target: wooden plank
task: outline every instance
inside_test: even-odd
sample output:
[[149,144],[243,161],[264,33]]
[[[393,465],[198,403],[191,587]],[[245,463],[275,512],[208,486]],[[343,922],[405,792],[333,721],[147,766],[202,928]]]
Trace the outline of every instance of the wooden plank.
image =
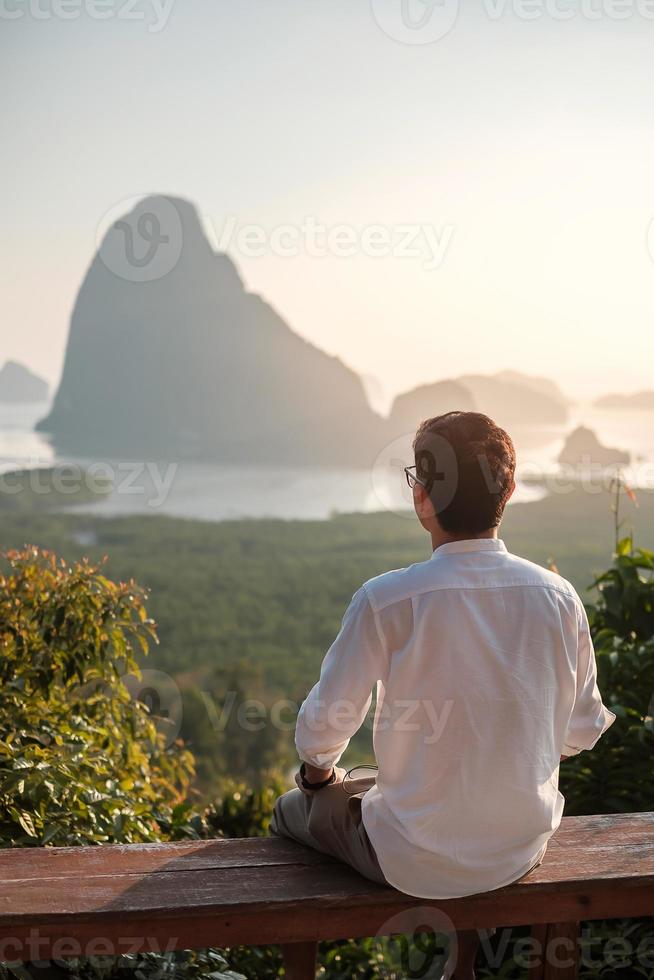
[[612,845],[617,847],[641,843],[652,843],[654,839],[654,813],[634,813],[572,817],[566,817],[550,842],[549,849],[561,846],[578,846],[583,848]]
[[[252,839],[219,839],[207,841],[193,841],[170,844],[106,845],[98,847],[7,849],[0,850],[0,882],[20,881],[53,877],[78,879],[83,876],[132,874],[232,867],[249,868],[292,865],[318,865],[334,863],[332,858],[278,837]],[[576,861],[590,848],[624,847],[654,843],[654,813],[565,818],[550,843],[543,867],[552,868],[560,861],[557,852],[565,850],[564,861]]]
[[577,980],[579,973],[579,922],[558,922],[548,924],[546,932],[546,939],[543,960],[544,964],[543,975],[543,980]]
[[529,971],[529,980],[576,980],[579,974],[580,956],[579,939],[580,933],[578,921],[570,923],[545,923],[534,926],[531,931],[531,936],[535,943],[532,961]]
[[[321,907],[308,902],[301,906],[244,913],[238,910],[195,913],[178,911],[168,914],[129,916],[108,910],[98,917],[90,916],[48,922],[40,926],[17,925],[0,928],[0,959],[36,959],[61,958],[72,955],[102,955],[96,944],[103,940],[105,955],[129,952],[219,946],[255,945],[351,939],[379,934],[396,927],[396,916],[411,908],[436,909],[442,922],[446,916],[456,930],[488,928],[500,924],[507,927],[552,921],[556,917],[566,920],[631,917],[650,914],[654,905],[654,881],[646,885],[606,889],[590,887],[583,892],[570,888],[553,894],[534,893],[527,901],[519,886],[475,898],[434,903],[410,898],[392,890],[385,890],[394,902],[382,905],[351,906],[347,902]],[[77,945],[71,951],[71,936]],[[64,949],[56,943],[65,941]]]
[[[0,849],[0,882],[45,877],[78,878],[85,875],[130,874],[226,867],[263,867],[293,864],[310,865],[334,863],[332,858],[278,837],[251,839],[221,839],[160,844],[124,845],[105,845],[98,847]],[[580,849],[581,854],[591,848],[622,847],[654,843],[654,813],[566,817],[550,842],[545,864],[549,867],[558,850]],[[564,860],[576,860],[576,856],[567,853]]]
[[[532,925],[531,932],[531,937],[535,944],[535,951],[542,951],[546,948],[548,923],[538,923]],[[544,980],[544,974],[545,964],[544,959],[540,954],[534,955],[528,971],[528,976],[529,980]]]
[[541,882],[583,881],[595,878],[601,878],[607,881],[638,875],[639,871],[643,876],[654,872],[654,841],[648,844],[628,845],[617,849],[613,846],[578,849],[549,849],[541,865],[529,874],[528,881]]
[[314,980],[316,972],[317,948],[317,942],[297,943],[282,945],[282,951],[285,968],[285,975],[288,980]]
[[[179,910],[265,910],[276,904],[291,908],[309,901],[322,906],[337,902],[360,905],[395,901],[395,890],[368,881],[346,866],[336,862],[321,864],[319,875],[312,864],[277,866],[272,874],[269,866],[252,868],[228,866],[187,869],[177,861],[172,871],[161,870],[135,874],[98,874],[78,877],[74,888],[63,887],[61,876],[6,880],[0,890],[0,924],[45,921],[51,916],[75,916],[90,912],[101,914],[108,911],[137,914],[146,910],[154,914]],[[510,887],[526,897],[539,890],[544,893],[555,893],[557,886],[597,884],[613,888],[622,882],[654,880],[654,844],[621,848],[618,861],[614,848],[597,848],[577,854],[574,863],[561,850],[553,854],[522,883]]]
[[48,878],[75,878],[90,875],[147,874],[155,872],[231,867],[249,868],[294,865],[334,864],[333,858],[281,838],[246,838],[131,845],[107,845],[87,847],[0,849],[0,883]]
[[251,915],[269,917],[274,913],[296,917],[306,908],[320,915],[344,908],[354,915],[359,908],[365,916],[373,907],[383,918],[397,909],[428,905],[470,922],[470,927],[552,921],[559,903],[575,911],[568,919],[592,918],[599,901],[604,909],[612,901],[643,905],[643,895],[654,896],[654,875],[633,875],[618,882],[592,878],[585,881],[539,882],[527,878],[523,883],[464,899],[428,902],[367,881],[343,864],[325,867],[317,877],[313,869],[293,868],[283,878],[257,875],[244,880],[240,870],[177,873],[174,877],[153,875],[131,883],[129,877],[95,879],[96,891],[86,881],[62,894],[60,882],[50,880],[30,884],[25,893],[13,882],[9,894],[0,894],[3,910],[0,923],[5,932],[23,925],[44,927],[49,922],[61,924],[83,921],[100,923],[118,918],[125,924],[144,918],[200,917],[205,914],[230,918]]

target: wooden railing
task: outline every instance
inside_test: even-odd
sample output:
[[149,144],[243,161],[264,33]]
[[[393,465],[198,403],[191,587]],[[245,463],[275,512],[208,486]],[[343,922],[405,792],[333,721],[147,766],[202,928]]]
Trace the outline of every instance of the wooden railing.
[[654,814],[644,814],[566,818],[550,843],[544,863],[519,883],[496,891],[456,900],[428,902],[367,881],[351,869],[327,857],[281,839],[216,840],[170,844],[0,850],[0,959],[25,961],[155,950],[270,944],[283,945],[288,978],[299,980],[315,976],[316,942],[413,931],[421,925],[442,931],[532,925],[533,980],[567,980],[578,975],[578,923],[583,920],[654,915]]

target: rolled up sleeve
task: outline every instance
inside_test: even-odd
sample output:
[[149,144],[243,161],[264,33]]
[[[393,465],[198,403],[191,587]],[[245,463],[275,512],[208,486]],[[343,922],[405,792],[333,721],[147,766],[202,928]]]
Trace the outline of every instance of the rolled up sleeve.
[[573,756],[585,750],[592,749],[602,735],[615,720],[616,715],[604,706],[597,683],[596,660],[585,609],[579,600],[577,604],[578,634],[577,684],[575,701],[567,729],[562,755]]
[[340,631],[324,658],[319,680],[303,703],[297,719],[295,740],[299,758],[308,764],[325,769],[337,764],[353,735],[363,724],[372,700],[372,690],[378,680],[383,680],[386,675],[387,657],[384,640],[365,585],[353,597],[343,619]]

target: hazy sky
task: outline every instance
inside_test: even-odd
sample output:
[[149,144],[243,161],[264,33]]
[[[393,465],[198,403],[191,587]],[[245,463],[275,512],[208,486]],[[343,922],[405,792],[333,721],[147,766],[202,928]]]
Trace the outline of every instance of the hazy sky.
[[[250,289],[261,293],[303,335],[361,372],[376,376],[390,393],[445,376],[510,367],[550,375],[576,395],[654,385],[654,262],[648,250],[648,228],[654,216],[654,8],[653,0],[465,0],[454,23],[455,1],[392,0],[54,0],[52,0],[0,0],[0,60],[4,97],[2,137],[4,235],[0,241],[1,317],[0,359],[17,357],[55,382],[60,372],[72,303],[92,254],[103,216],[123,200],[157,191],[193,199],[217,238],[230,225],[260,227],[267,238],[263,255],[244,255],[236,234],[229,249]],[[356,241],[348,256],[312,246],[301,229],[307,218],[329,229],[345,224]],[[408,233],[404,226],[426,227],[413,242],[414,255],[401,255]],[[294,240],[280,226],[296,228]]]

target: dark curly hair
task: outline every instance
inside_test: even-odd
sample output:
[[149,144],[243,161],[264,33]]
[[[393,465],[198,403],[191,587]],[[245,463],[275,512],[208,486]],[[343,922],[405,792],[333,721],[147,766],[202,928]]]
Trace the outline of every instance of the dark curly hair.
[[419,427],[413,443],[417,477],[430,496],[440,526],[449,533],[474,535],[498,526],[513,486],[516,461],[515,448],[509,435],[486,415],[474,412],[453,411],[424,421]]

